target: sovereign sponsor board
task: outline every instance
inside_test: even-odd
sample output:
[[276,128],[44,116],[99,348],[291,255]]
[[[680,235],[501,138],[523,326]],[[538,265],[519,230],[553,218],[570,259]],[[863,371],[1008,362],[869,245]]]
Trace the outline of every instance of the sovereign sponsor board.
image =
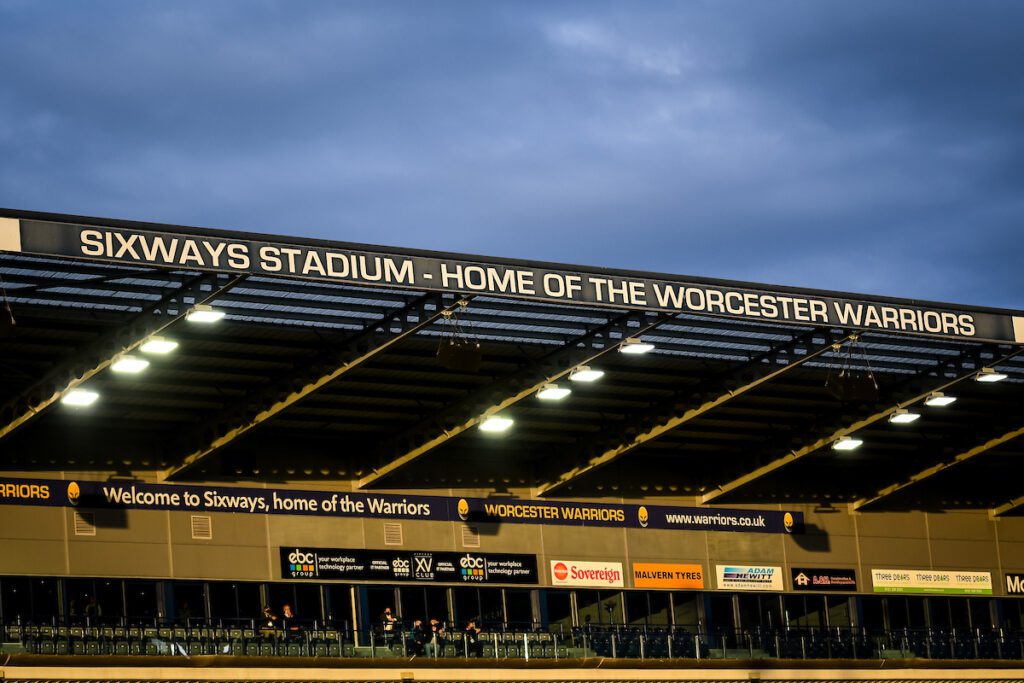
[[877,593],[917,593],[940,594],[993,594],[993,588],[991,572],[890,569],[872,569],[872,577],[873,591]]
[[466,552],[400,551],[296,547],[280,547],[281,576],[286,579],[326,579],[372,581],[520,584],[538,584],[538,576],[536,555]]
[[1017,595],[1024,594],[1024,574],[1018,573],[1005,573],[1006,594]]
[[792,512],[728,509],[709,510],[697,508],[561,501],[467,498],[270,488],[254,488],[181,484],[156,484],[122,480],[110,482],[0,478],[0,505],[43,505],[94,508],[139,509],[275,514],[487,523],[535,524],[768,533],[798,533],[803,529],[802,513]]
[[89,225],[56,221],[0,218],[0,248],[11,251],[135,265],[333,281],[359,285],[386,286],[424,290],[487,294],[561,303],[574,303],[669,312],[685,312],[741,319],[982,340],[1024,342],[1024,319],[997,312],[953,309],[945,306],[879,301],[741,283],[715,282],[669,275],[586,269],[558,264],[530,263],[464,255],[402,251],[362,245],[308,240],[283,241],[259,235],[155,226],[151,229]]
[[698,564],[652,563],[633,563],[633,585],[638,588],[695,589],[701,589],[705,588],[703,566]]
[[716,565],[717,581],[717,589],[722,590],[755,591],[784,591],[782,568],[774,566],[758,566],[735,564]]
[[857,590],[856,574],[855,570],[849,569],[815,568],[791,568],[791,578],[793,590],[798,591],[842,591],[851,592]]
[[623,567],[622,563],[566,560],[552,560],[550,564],[551,572],[551,584],[557,586],[602,587],[624,587]]

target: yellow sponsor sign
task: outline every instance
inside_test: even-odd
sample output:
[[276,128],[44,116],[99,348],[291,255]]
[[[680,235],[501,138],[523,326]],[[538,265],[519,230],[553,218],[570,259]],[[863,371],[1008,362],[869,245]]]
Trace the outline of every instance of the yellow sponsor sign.
[[653,563],[633,563],[633,576],[634,586],[638,588],[701,589],[705,588],[703,566],[699,564]]

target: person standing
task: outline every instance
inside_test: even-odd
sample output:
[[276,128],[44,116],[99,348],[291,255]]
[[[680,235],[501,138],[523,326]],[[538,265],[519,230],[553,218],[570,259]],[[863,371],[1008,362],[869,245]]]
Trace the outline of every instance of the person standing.
[[482,644],[479,640],[479,636],[481,629],[476,625],[475,620],[470,620],[467,625],[464,634],[467,656],[481,657],[482,653]]
[[384,638],[385,644],[389,647],[393,644],[397,621],[397,618],[393,615],[390,607],[385,607],[384,611],[381,616],[382,632]]

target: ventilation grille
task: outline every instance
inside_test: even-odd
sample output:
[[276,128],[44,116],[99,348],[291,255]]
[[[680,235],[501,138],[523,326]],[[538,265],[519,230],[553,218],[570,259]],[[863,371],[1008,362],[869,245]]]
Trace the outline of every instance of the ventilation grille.
[[74,521],[74,534],[77,536],[96,536],[96,531],[95,518],[94,513],[86,512],[74,511],[73,515]]
[[480,534],[478,528],[473,526],[463,525],[462,528],[462,546],[469,548],[480,548]]
[[403,532],[401,523],[391,522],[384,522],[384,545],[399,546],[403,545]]
[[193,540],[212,540],[212,519],[210,516],[198,515],[191,515],[191,535]]

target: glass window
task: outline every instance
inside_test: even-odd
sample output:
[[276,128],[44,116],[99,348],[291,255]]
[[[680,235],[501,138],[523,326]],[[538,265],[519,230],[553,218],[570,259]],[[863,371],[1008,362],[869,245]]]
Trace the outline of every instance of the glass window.
[[127,581],[124,586],[127,611],[127,616],[131,618],[144,619],[149,619],[157,616],[159,612],[158,606],[157,583],[152,581]]
[[884,617],[883,597],[866,596],[857,598],[860,604],[863,623],[860,625],[870,630],[882,630],[886,629],[886,625]]
[[993,601],[986,598],[969,598],[970,626],[976,629],[980,629],[984,630],[992,628],[993,624],[991,607]]
[[698,601],[701,597],[700,594],[691,592],[674,592],[672,595],[672,601],[674,608],[674,622],[677,627],[685,627],[689,632],[697,633],[700,629],[700,620],[698,606]]
[[453,604],[454,610],[454,618],[457,623],[462,623],[472,619],[479,619],[481,615],[478,588],[468,588],[457,587],[452,589]]
[[38,578],[31,581],[32,604],[33,620],[52,620],[60,615],[58,587],[58,579]]
[[844,596],[838,597],[832,596],[826,596],[828,627],[848,628],[852,626],[851,598]]
[[604,623],[602,619],[601,606],[599,592],[594,590],[578,590],[576,594],[578,617],[579,624],[583,626]]
[[270,609],[280,618],[283,616],[285,604],[289,605],[294,611],[296,605],[295,590],[295,584],[270,583],[267,587],[267,593]]
[[[101,615],[105,620],[125,616],[124,605],[124,597],[122,580],[96,579],[95,584],[97,597],[101,610]],[[136,615],[129,612],[129,616],[149,616],[147,615]]]
[[225,582],[212,582],[208,584],[209,589],[211,618],[215,620],[226,619],[237,619],[239,615],[238,610],[236,590],[236,584]]
[[550,630],[554,632],[567,633],[572,627],[571,591],[563,590],[544,590],[542,594],[542,603],[545,607],[547,623]]
[[629,623],[637,625],[647,625],[650,614],[650,607],[648,603],[648,597],[646,591],[628,591],[624,595],[626,606],[626,613]]
[[1020,630],[1024,630],[1024,600],[1014,599],[1002,599],[1000,604],[1002,615],[1002,624],[1003,628],[1013,631]]
[[670,622],[670,607],[669,593],[657,591],[648,592],[649,616],[648,623],[652,625],[668,625]]
[[0,580],[0,604],[2,604],[2,614],[4,621],[11,622],[19,619],[27,621],[33,618],[30,580],[26,578],[5,577]]
[[482,588],[478,590],[481,610],[480,616],[483,623],[492,628],[501,625],[505,620],[504,609],[502,595],[502,589],[494,588]]
[[330,584],[325,587],[325,619],[336,626],[348,623],[351,629],[352,614],[351,587],[348,585]]
[[320,621],[324,618],[321,600],[320,586],[315,584],[302,583],[294,585],[295,601],[291,606],[294,618],[304,622],[313,620]]
[[737,625],[735,624],[733,608],[733,594],[713,593],[708,596],[708,612],[709,630],[716,632],[730,632],[734,631]]
[[167,607],[169,611],[173,608],[173,618],[183,624],[190,619],[202,619],[206,617],[205,594],[204,584],[196,582],[174,582],[171,586],[170,596],[173,596],[173,602],[169,597]]
[[822,613],[824,605],[824,598],[820,596],[788,595],[784,596],[785,618],[786,624],[791,628],[820,628],[825,625],[822,619]]
[[505,589],[505,595],[507,614],[507,621],[516,628],[524,628],[532,630],[534,622],[531,590],[513,589]]
[[399,617],[403,622],[411,624],[414,620],[419,619],[429,624],[429,618],[437,618],[442,621],[445,621],[445,614],[429,614],[426,605],[424,587],[403,587],[399,589],[401,601],[401,607],[399,613]]
[[83,617],[88,616],[93,617],[102,612],[102,607],[98,602],[95,590],[95,582],[91,579],[68,579],[66,585],[69,608],[69,616],[74,620],[79,620]]
[[395,592],[393,588],[379,587],[368,587],[366,592],[367,596],[367,615],[370,623],[365,626],[380,626],[385,608],[391,609],[394,616],[395,612]]
[[257,583],[237,583],[237,589],[239,617],[245,618],[256,619],[262,615],[263,606],[261,596],[261,585]]
[[739,626],[748,630],[755,630],[761,627],[773,628],[779,626],[782,622],[780,610],[779,595],[756,595],[742,594],[737,596],[740,622]]

